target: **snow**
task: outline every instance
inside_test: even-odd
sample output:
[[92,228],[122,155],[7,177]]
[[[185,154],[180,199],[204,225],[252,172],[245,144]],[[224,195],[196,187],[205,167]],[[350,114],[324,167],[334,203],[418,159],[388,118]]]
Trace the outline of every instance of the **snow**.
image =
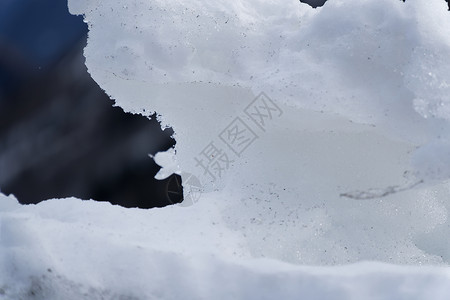
[[[315,10],[295,0],[286,1],[281,5],[275,1],[217,1],[212,4],[198,0],[187,3],[182,1],[110,2],[107,7],[98,1],[78,1],[69,3],[72,13],[84,14],[90,28],[90,38],[86,53],[89,71],[97,82],[115,99],[117,104],[132,112],[158,111],[164,124],[173,126],[180,140],[177,148],[182,169],[192,173],[192,167],[186,164],[197,150],[192,148],[220,128],[220,116],[235,116],[238,104],[246,103],[261,92],[265,92],[278,103],[287,104],[290,110],[295,107],[338,114],[355,122],[374,125],[384,134],[409,141],[418,147],[431,140],[448,150],[449,128],[448,67],[446,63],[450,58],[448,34],[450,23],[444,2],[439,0],[402,2],[389,0],[339,1],[329,1],[321,8]],[[419,161],[414,171],[425,180],[448,178],[448,169],[423,169]],[[192,124],[200,118],[205,121]],[[204,124],[215,124],[205,128]]]
[[156,153],[154,156],[150,156],[161,168],[157,174],[155,175],[155,179],[162,180],[168,177],[173,174],[179,174],[179,167],[176,160],[176,154],[174,148],[171,148],[166,151]]
[[85,55],[88,69],[95,81],[126,111],[150,116],[156,110],[163,125],[174,127],[177,149],[155,155],[154,160],[163,167],[157,178],[166,178],[172,171],[182,174],[186,202],[181,205],[149,210],[126,209],[103,203],[73,199],[50,200],[35,206],[19,206],[14,198],[2,196],[0,211],[0,263],[4,266],[0,275],[0,298],[13,299],[33,296],[42,299],[116,298],[211,299],[233,298],[398,299],[448,299],[450,295],[450,252],[448,211],[450,207],[449,76],[450,19],[444,1],[332,0],[316,10],[295,0],[279,2],[257,0],[219,1],[127,1],[71,0],[68,7],[73,14],[83,14],[90,29]]
[[230,230],[221,219],[215,202],[201,201],[197,206],[185,207],[173,206],[162,209],[148,210],[128,209],[103,203],[73,199],[60,199],[48,201],[35,206],[20,206],[14,198],[2,196],[0,257],[1,271],[0,299],[251,299],[272,299],[279,297],[286,299],[312,298],[317,299],[448,299],[449,291],[450,269],[443,267],[427,267],[397,266],[371,262],[331,267],[296,266],[267,258],[252,258],[245,248],[245,243],[236,231]]

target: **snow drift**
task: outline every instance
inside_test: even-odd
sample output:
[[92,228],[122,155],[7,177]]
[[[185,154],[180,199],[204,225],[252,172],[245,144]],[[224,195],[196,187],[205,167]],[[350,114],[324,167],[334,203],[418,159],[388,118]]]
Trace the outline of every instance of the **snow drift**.
[[[254,0],[240,1],[93,1],[68,1],[71,13],[83,14],[91,29],[85,54],[89,73],[125,111],[147,115],[158,112],[163,126],[173,126],[176,140],[176,163],[170,160],[172,153],[160,154],[154,159],[164,167],[160,177],[176,172],[182,173],[186,200],[184,205],[148,211],[128,210],[103,204],[71,200],[51,201],[36,206],[20,207],[9,197],[2,207],[1,261],[6,265],[3,293],[11,298],[33,290],[26,278],[38,278],[44,299],[65,293],[74,298],[73,285],[84,293],[98,297],[219,298],[235,297],[242,298],[297,298],[301,295],[327,299],[367,298],[396,299],[448,299],[450,249],[448,216],[450,184],[449,89],[450,18],[444,1],[330,0],[321,8],[315,10],[294,0],[282,2]],[[436,265],[423,268],[380,264]],[[315,265],[349,265],[334,267],[311,267]]]

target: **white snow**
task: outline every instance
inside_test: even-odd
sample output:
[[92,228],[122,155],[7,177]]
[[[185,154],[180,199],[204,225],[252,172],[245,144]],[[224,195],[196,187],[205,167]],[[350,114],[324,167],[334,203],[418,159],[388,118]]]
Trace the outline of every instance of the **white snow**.
[[127,1],[71,0],[68,5],[73,14],[83,14],[91,29],[85,55],[90,74],[125,111],[149,115],[157,111],[164,126],[173,126],[176,140],[176,163],[172,152],[160,153],[154,159],[164,167],[158,178],[167,177],[171,171],[181,172],[186,200],[184,205],[144,211],[73,199],[53,200],[34,206],[19,206],[12,197],[3,199],[0,208],[0,261],[3,265],[0,295],[10,300],[33,294],[41,299],[118,298],[208,299],[247,298],[382,299],[448,299],[450,295],[450,252],[448,211],[450,207],[450,139],[449,135],[450,19],[444,1],[330,0],[321,8],[315,10],[295,0],[282,1],[243,0],[231,1]]
[[448,299],[449,291],[450,269],[443,267],[428,267],[396,266],[373,262],[365,262],[343,266],[328,267],[296,266],[265,258],[253,258],[246,250],[245,242],[239,232],[228,229],[218,210],[219,201],[204,201],[187,208],[174,206],[161,209],[148,210],[128,209],[97,202],[74,199],[58,199],[45,202],[35,206],[20,206],[13,197],[1,196],[0,299],[231,299]]
[[150,156],[161,168],[157,174],[155,175],[155,179],[162,180],[166,178],[175,173],[175,174],[179,174],[180,173],[178,163],[177,164],[175,149],[171,148],[166,151],[162,151],[157,153],[153,156]]

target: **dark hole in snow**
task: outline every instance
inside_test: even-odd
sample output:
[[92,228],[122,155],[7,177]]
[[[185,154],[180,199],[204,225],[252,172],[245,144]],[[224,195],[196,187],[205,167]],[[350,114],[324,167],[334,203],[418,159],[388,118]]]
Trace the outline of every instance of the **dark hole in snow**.
[[298,0],[301,2],[309,5],[314,8],[320,7],[324,5],[324,3],[328,0]]
[[[12,193],[24,204],[37,203],[45,199],[69,197],[106,201],[123,206],[144,208],[159,207],[181,202],[182,198],[181,179],[177,174],[161,181],[152,178],[160,169],[148,155],[168,149],[176,143],[170,136],[174,133],[169,129],[162,131],[154,115],[151,120],[143,116],[124,113],[122,109],[112,107],[113,103],[87,73],[82,52],[86,42],[87,29],[81,18],[69,15],[66,4],[53,6],[53,1],[43,0],[35,8],[30,1],[18,1],[8,5],[0,4],[4,14],[8,8],[15,17],[0,20],[0,36],[6,37],[0,41],[0,49],[8,49],[0,59],[0,191],[6,194]],[[33,52],[36,35],[50,30],[54,40],[37,54]]]

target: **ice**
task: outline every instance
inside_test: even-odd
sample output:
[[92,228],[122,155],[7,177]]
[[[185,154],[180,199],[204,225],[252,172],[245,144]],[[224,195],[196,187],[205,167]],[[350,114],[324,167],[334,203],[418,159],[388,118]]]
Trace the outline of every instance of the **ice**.
[[[105,10],[99,1],[69,3],[73,13],[84,14],[90,27],[89,45],[85,51],[89,70],[96,81],[126,110],[141,113],[143,108],[158,111],[164,124],[174,126],[179,141],[178,152],[181,165],[196,153],[192,146],[200,144],[194,135],[207,139],[216,133],[207,129],[221,129],[220,119],[235,115],[239,104],[246,103],[261,92],[265,92],[279,103],[289,104],[289,109],[296,107],[339,114],[353,121],[376,126],[385,134],[409,141],[418,146],[438,136],[443,140],[449,140],[448,133],[449,106],[448,89],[449,32],[450,22],[443,1],[411,1],[404,3],[389,0],[339,1],[328,1],[324,7],[315,10],[295,0],[286,1],[281,5],[274,1],[217,1],[212,4],[198,0],[187,3],[179,1],[115,2],[108,4]],[[418,168],[417,175],[426,181],[428,173]],[[182,137],[190,139],[188,145],[181,141]],[[181,166],[185,171],[189,170],[189,166]]]
[[[298,298],[349,299],[448,299],[450,250],[448,211],[450,207],[450,156],[448,80],[450,73],[450,18],[444,1],[330,0],[322,8],[314,9],[295,0],[279,2],[257,0],[219,1],[128,1],[70,0],[69,7],[73,14],[83,14],[90,29],[85,55],[89,73],[124,111],[150,116],[155,110],[164,126],[173,126],[177,148],[156,155],[154,160],[164,168],[157,176],[162,179],[174,172],[182,175],[185,199],[183,205],[143,211],[72,199],[54,200],[34,206],[20,207],[10,197],[1,208],[0,258],[5,267],[4,293],[12,299],[30,291],[60,295],[65,291],[74,299],[79,291],[94,297],[182,298]],[[22,278],[35,278],[34,287]]]
[[162,180],[168,177],[173,174],[178,174],[180,173],[178,163],[177,164],[175,149],[171,148],[166,151],[159,152],[157,153],[153,156],[151,156],[154,160],[161,168],[157,174],[155,175],[155,179]]
[[[69,3],[72,13],[84,14],[90,28],[88,46],[85,51],[89,72],[114,100],[127,111],[138,113],[157,111],[164,126],[171,125],[175,130],[177,163],[168,163],[172,168],[163,168],[162,173],[180,172],[184,180],[184,193],[189,202],[208,201],[222,195],[221,210],[230,227],[244,233],[253,256],[281,259],[290,263],[337,264],[368,260],[414,264],[447,262],[442,253],[427,252],[415,243],[415,237],[425,235],[440,226],[447,226],[449,162],[449,116],[446,109],[449,68],[445,62],[450,60],[450,20],[443,1],[332,1],[317,10],[293,0],[280,4],[274,1],[217,1],[213,4],[198,0],[187,3],[179,1],[115,2],[106,5],[96,1]],[[195,178],[195,187],[188,182]],[[442,240],[442,247],[450,251]]]

